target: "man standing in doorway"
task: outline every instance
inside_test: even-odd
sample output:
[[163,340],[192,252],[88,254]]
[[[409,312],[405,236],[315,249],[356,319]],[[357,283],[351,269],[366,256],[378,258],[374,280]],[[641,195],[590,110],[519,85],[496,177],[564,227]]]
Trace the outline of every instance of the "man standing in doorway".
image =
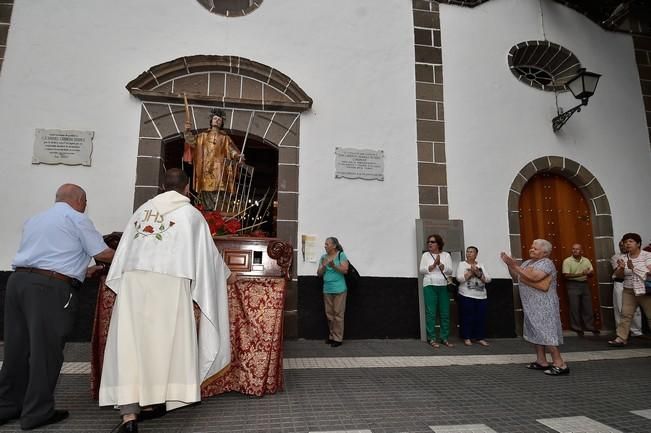
[[86,193],[78,185],[64,184],[56,191],[55,206],[29,219],[24,225],[20,245],[12,265],[15,271],[8,279],[5,301],[4,332],[4,361],[0,375],[0,425],[19,417],[22,430],[29,430],[62,421],[68,417],[68,411],[55,409],[54,392],[63,361],[63,350],[67,337],[73,329],[79,304],[78,291],[85,277],[105,266],[101,265],[88,268],[91,257],[104,262],[111,262],[115,251],[108,247],[90,219],[84,214],[86,207]]
[[[571,329],[573,330],[581,337],[584,333],[584,329],[590,331],[595,335],[599,335],[599,331],[594,326],[594,319],[592,310],[591,293],[587,278],[593,276],[594,272],[593,266],[587,258],[582,256],[582,246],[577,243],[572,245],[572,255],[564,260],[562,266],[562,271],[567,291],[570,310]],[[582,326],[582,319],[584,327]]]

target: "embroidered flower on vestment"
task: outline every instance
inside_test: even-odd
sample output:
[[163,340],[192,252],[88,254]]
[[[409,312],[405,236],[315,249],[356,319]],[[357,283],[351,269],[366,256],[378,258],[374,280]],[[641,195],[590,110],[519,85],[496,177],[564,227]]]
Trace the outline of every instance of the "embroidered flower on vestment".
[[146,225],[143,229],[140,223],[137,220],[134,224],[137,232],[134,237],[134,239],[141,237],[154,236],[157,240],[162,241],[163,239],[163,234],[173,226],[175,225],[175,221],[170,221],[167,226],[163,222],[157,229],[151,225]]

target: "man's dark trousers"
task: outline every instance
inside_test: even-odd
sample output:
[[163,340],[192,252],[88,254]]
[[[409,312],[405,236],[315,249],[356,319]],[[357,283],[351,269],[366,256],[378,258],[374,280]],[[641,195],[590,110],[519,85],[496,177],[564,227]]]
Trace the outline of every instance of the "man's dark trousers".
[[39,274],[23,272],[14,272],[9,278],[6,291],[4,325],[4,360],[0,376],[0,420],[20,417],[21,428],[31,428],[49,419],[55,413],[54,392],[63,361],[63,351],[66,337],[72,331],[78,308],[77,289],[73,288],[70,283]]
[[566,280],[566,284],[570,313],[571,329],[575,331],[582,331],[584,329],[581,323],[582,319],[586,330],[591,331],[595,331],[590,288],[587,281],[578,281]]

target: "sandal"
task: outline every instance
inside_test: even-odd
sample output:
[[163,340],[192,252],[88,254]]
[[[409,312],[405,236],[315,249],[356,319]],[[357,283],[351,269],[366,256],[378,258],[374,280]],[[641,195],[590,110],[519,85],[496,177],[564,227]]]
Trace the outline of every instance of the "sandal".
[[566,375],[570,373],[569,367],[567,366],[563,368],[552,365],[550,368],[544,371],[545,374],[548,375],[556,376],[561,375]]
[[544,365],[540,364],[536,361],[531,363],[526,366],[527,369],[538,370],[546,370],[550,368],[550,365]]
[[432,340],[427,343],[433,348],[438,349],[440,347],[438,343],[435,342],[437,341]]
[[627,342],[623,340],[622,340],[618,337],[613,340],[609,340],[608,343],[609,346],[616,347],[623,347],[627,345]]
[[441,344],[449,348],[454,347],[454,345],[448,341],[447,340],[443,340],[442,339]]
[[464,341],[464,345],[467,346],[471,346],[472,344],[471,340],[469,339],[465,339]]
[[478,344],[484,347],[488,347],[490,344],[484,340],[483,339],[478,341]]

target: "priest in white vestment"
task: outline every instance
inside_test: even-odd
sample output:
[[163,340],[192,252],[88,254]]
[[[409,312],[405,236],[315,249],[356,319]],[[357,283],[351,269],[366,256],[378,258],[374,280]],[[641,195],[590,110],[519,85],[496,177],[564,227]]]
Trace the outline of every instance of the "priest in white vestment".
[[[164,404],[168,411],[200,400],[200,386],[203,381],[219,373],[230,364],[230,342],[226,283],[231,274],[215,245],[206,222],[201,213],[192,206],[188,198],[188,178],[181,170],[171,169],[166,172],[164,192],[145,203],[135,212],[124,231],[105,283],[116,294],[105,351],[99,394],[100,406],[111,405],[119,407],[123,422],[119,432],[137,432],[137,419],[153,418],[139,408]],[[201,309],[198,338],[193,311],[193,299]]]

